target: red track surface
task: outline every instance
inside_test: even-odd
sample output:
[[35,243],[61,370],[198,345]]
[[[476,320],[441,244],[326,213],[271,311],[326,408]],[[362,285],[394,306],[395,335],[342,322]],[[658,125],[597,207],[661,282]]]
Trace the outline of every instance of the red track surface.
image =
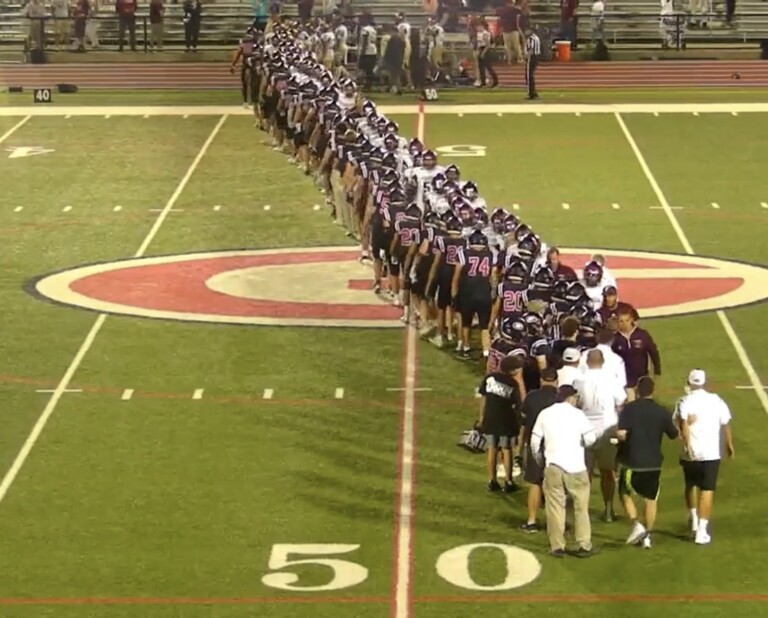
[[[581,88],[615,86],[620,87],[705,86],[737,86],[741,87],[768,86],[768,62],[756,60],[739,62],[723,61],[593,62],[553,63],[542,64],[537,73],[537,85],[542,88]],[[114,64],[8,65],[0,66],[0,86],[50,87],[60,83],[74,84],[81,88],[110,88],[200,89],[233,88],[238,87],[238,76],[230,75],[227,63],[185,63],[129,64]],[[505,65],[497,67],[503,85],[511,86],[524,84],[522,65],[510,67]]]

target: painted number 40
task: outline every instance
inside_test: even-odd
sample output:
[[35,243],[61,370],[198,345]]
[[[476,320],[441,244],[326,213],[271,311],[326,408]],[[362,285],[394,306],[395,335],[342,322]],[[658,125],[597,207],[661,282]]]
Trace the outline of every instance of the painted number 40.
[[[358,563],[332,556],[349,554],[361,548],[356,544],[275,544],[272,549],[267,567],[273,572],[262,576],[262,583],[268,587],[289,591],[311,592],[316,591],[332,591],[353,587],[362,583],[368,578],[369,570]],[[532,553],[511,545],[488,543],[465,544],[448,550],[438,557],[435,567],[438,575],[450,584],[463,589],[478,591],[503,591],[520,587],[533,581],[540,573],[541,565]],[[476,550],[500,552],[506,564],[506,571],[499,574],[504,580],[493,584],[478,584],[470,572],[470,558]],[[293,569],[310,565],[330,569],[331,580],[326,583],[311,585],[300,583],[301,576]]]

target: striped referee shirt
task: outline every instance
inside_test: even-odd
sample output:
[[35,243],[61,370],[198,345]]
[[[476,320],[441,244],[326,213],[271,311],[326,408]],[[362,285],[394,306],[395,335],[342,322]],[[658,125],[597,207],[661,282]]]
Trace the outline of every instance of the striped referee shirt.
[[526,50],[529,56],[539,56],[541,53],[541,43],[540,39],[537,34],[531,33],[526,41]]

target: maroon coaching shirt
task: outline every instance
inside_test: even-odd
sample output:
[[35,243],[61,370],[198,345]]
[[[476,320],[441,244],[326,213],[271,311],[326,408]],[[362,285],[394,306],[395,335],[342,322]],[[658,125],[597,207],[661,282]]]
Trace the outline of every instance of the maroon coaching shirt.
[[640,378],[649,374],[649,358],[653,365],[655,375],[661,375],[661,361],[659,352],[651,336],[646,330],[636,327],[628,336],[620,332],[616,333],[612,346],[613,351],[624,359],[628,387],[635,387]]

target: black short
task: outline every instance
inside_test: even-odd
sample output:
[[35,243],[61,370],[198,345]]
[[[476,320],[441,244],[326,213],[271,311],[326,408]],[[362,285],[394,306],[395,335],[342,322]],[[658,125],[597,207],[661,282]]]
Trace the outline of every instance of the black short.
[[442,265],[440,269],[438,277],[437,302],[438,309],[443,310],[451,306],[451,299],[453,275],[453,266]]
[[648,500],[656,500],[659,494],[661,470],[647,470],[641,471],[629,469],[622,466],[619,471],[619,484],[618,488],[620,496],[629,496],[636,494]]
[[288,123],[287,112],[283,111],[277,111],[275,120],[277,128],[284,131],[288,129]]
[[460,304],[460,309],[462,320],[462,326],[466,328],[471,327],[475,314],[478,319],[478,327],[482,330],[488,330],[492,308],[492,301],[490,295],[490,289],[486,290],[477,290],[470,288],[463,288],[460,292],[461,299]]
[[529,483],[535,485],[543,486],[544,474],[544,470],[535,459],[531,450],[530,445],[526,446],[526,457],[524,473],[524,480]]
[[374,259],[385,259],[389,260],[389,249],[393,236],[392,230],[383,228],[383,226],[378,224],[373,227],[371,235],[371,246]]
[[411,287],[411,290],[413,294],[419,297],[425,297],[427,284],[432,264],[432,260],[426,257],[422,257],[416,267],[416,277],[414,282]]
[[697,488],[704,491],[715,491],[719,472],[720,460],[695,461],[690,461],[680,460],[683,470],[686,489]]
[[294,146],[297,148],[304,146],[307,142],[304,133],[301,129],[296,129],[293,136]]

